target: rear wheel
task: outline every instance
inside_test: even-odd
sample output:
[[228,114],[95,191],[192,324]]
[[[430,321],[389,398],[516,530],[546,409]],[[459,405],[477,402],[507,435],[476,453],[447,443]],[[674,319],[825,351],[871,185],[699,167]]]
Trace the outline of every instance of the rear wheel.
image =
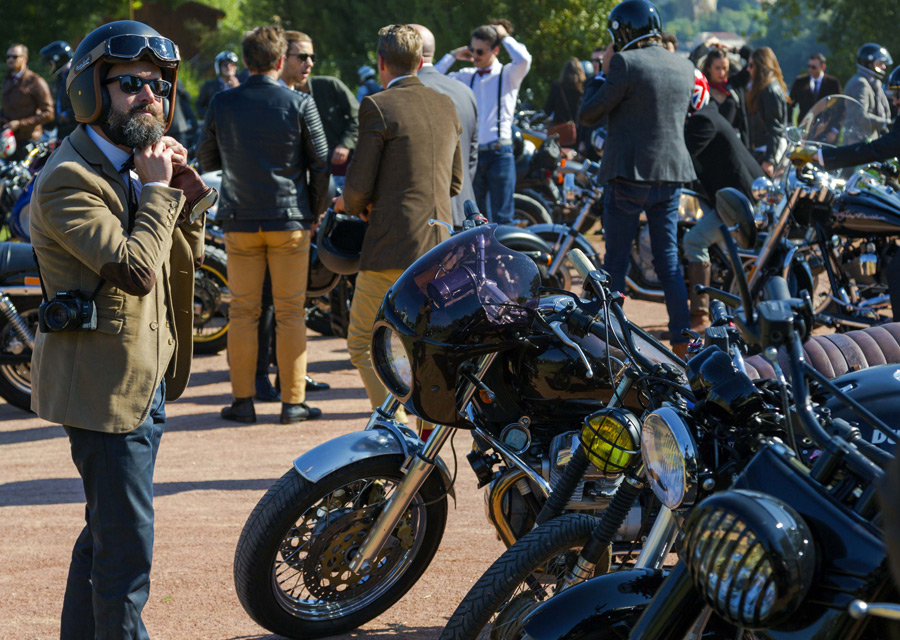
[[[0,395],[10,404],[25,411],[30,411],[32,390],[30,354],[31,350],[22,338],[18,336],[12,325],[3,314],[0,314],[0,354],[22,356],[23,362],[0,365]],[[38,329],[38,309],[41,299],[36,297],[13,299],[13,303],[28,329],[35,335]]]
[[224,250],[207,244],[204,251],[204,263],[195,271],[194,292],[194,317],[193,346],[195,354],[216,354],[227,347],[227,336],[231,298],[227,277],[227,258]]
[[522,221],[523,226],[532,226],[538,224],[551,224],[553,221],[549,211],[536,199],[526,195],[518,193],[514,193],[514,219],[518,221]]

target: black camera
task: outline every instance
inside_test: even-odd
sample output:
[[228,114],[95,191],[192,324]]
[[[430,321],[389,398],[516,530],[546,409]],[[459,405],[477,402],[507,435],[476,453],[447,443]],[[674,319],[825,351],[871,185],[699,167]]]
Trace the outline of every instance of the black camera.
[[92,331],[97,329],[97,310],[94,300],[86,298],[79,292],[66,291],[57,293],[53,299],[42,302],[39,308],[39,326],[41,332]]

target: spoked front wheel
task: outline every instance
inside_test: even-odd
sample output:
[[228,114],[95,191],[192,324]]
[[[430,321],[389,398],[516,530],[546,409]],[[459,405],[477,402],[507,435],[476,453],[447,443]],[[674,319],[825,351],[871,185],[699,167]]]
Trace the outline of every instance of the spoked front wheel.
[[433,473],[415,496],[367,575],[361,576],[350,570],[350,563],[390,497],[401,483],[402,456],[387,456],[359,461],[332,473],[317,483],[309,482],[292,469],[279,479],[260,500],[244,527],[235,552],[234,575],[237,594],[245,610],[259,624],[272,632],[292,638],[317,638],[349,632],[384,612],[411,588],[429,565],[440,543],[446,521],[447,503],[444,488],[438,473]]

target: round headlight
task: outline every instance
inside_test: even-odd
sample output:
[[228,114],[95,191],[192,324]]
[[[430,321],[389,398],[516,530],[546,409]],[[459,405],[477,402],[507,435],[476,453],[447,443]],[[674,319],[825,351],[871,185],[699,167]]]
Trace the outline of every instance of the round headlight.
[[398,397],[404,397],[410,392],[412,384],[412,370],[410,361],[404,345],[397,333],[388,326],[381,325],[375,331],[372,342],[372,358],[375,369],[390,392]]
[[811,586],[815,569],[815,554],[813,540],[807,524],[793,508],[770,495],[744,490],[731,490],[711,496],[693,509],[685,524],[685,543],[686,561],[695,585],[715,612],[732,624],[752,628],[770,627],[784,621],[797,610]]
[[640,443],[640,422],[631,412],[618,408],[606,408],[587,417],[580,435],[580,441],[586,452],[591,463],[603,473],[616,474],[623,472],[636,460]]
[[681,506],[691,506],[696,496],[698,460],[697,450],[689,427],[681,413],[669,407],[664,407],[651,413],[644,419],[641,436],[642,443],[641,454],[653,492],[663,505],[671,509]]

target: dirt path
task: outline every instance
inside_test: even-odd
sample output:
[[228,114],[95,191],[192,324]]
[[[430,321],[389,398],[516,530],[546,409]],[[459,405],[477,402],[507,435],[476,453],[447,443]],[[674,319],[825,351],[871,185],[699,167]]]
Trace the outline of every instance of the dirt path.
[[[276,638],[250,620],[238,602],[232,581],[232,562],[235,545],[246,518],[265,490],[290,467],[292,459],[329,438],[361,429],[369,415],[368,404],[357,374],[348,361],[345,341],[310,334],[310,374],[332,385],[332,390],[311,395],[309,401],[324,410],[323,420],[286,426],[277,424],[279,405],[257,404],[258,425],[238,426],[219,419],[219,409],[231,400],[225,355],[196,358],[190,386],[182,399],[167,406],[168,424],[158,458],[155,477],[156,538],[151,594],[143,616],[153,639],[243,640]],[[71,547],[83,524],[83,493],[62,429],[0,402],[0,640],[58,638],[58,623]],[[445,536],[436,557],[418,584],[394,608],[345,638],[436,638],[466,591],[504,548],[484,517],[484,498],[464,457],[471,440],[465,432],[455,437],[459,463],[456,507],[451,506]],[[660,329],[666,320],[662,305],[630,301],[625,310],[644,327]],[[452,454],[447,446],[441,456],[453,467]]]

